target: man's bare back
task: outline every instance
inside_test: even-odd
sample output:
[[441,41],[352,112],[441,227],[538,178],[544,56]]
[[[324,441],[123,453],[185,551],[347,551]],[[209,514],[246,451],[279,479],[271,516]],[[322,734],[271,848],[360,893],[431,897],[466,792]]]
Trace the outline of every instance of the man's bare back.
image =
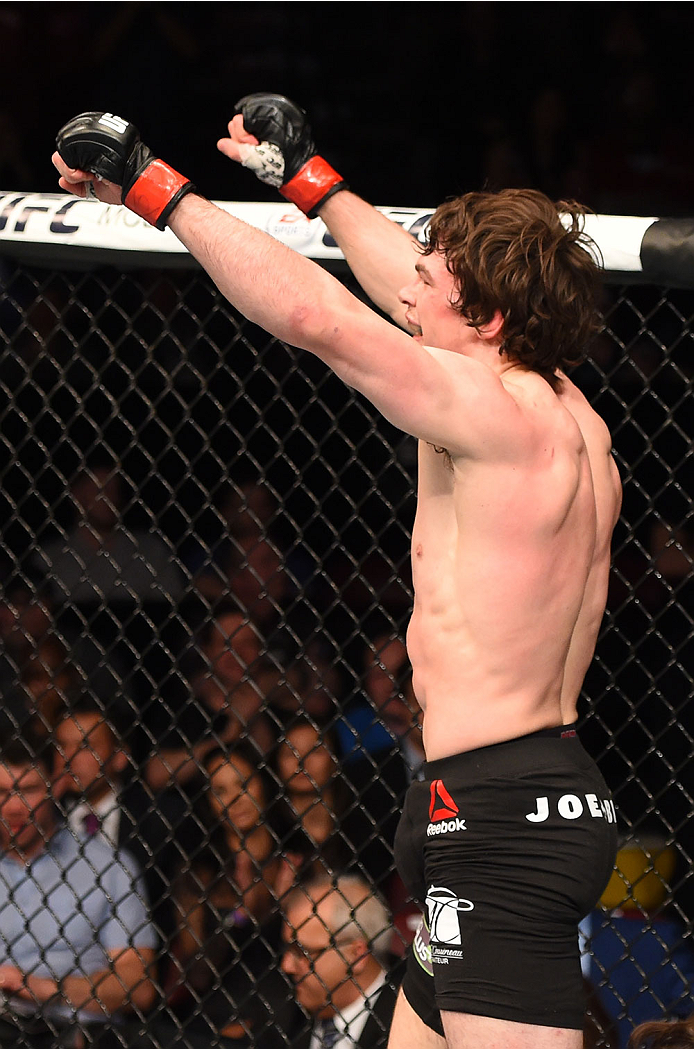
[[420,443],[418,509],[413,535],[412,556],[416,600],[407,638],[416,695],[425,712],[423,739],[430,760],[574,721],[579,690],[593,651],[606,599],[610,538],[620,504],[620,482],[611,456],[608,430],[569,379],[564,378],[556,394],[545,380],[530,372],[514,371],[502,383],[521,409],[515,437],[504,456],[470,460]]

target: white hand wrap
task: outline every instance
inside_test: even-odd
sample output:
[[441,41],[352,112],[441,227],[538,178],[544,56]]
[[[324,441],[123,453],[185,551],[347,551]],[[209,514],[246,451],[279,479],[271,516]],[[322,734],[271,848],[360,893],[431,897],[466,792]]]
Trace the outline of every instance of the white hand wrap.
[[283,154],[278,146],[268,142],[263,142],[257,145],[239,144],[239,150],[242,166],[251,170],[259,180],[275,188],[279,188],[283,185],[285,164]]

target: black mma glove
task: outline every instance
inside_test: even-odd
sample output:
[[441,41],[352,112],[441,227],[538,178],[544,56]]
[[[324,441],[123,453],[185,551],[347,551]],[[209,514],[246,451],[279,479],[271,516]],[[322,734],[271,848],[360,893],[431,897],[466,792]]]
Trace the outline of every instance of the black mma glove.
[[311,218],[315,217],[320,206],[336,192],[348,188],[343,179],[317,152],[306,117],[305,111],[282,95],[267,93],[257,93],[243,97],[235,107],[235,112],[243,116],[245,130],[259,139],[260,145],[253,148],[242,165],[251,169],[260,180],[279,189],[282,195],[296,205]]
[[195,189],[192,183],[161,160],[143,143],[135,126],[112,113],[86,112],[71,119],[59,131],[56,140],[58,153],[70,167],[91,172],[122,187],[122,202],[131,210],[162,231],[171,212],[185,194]]

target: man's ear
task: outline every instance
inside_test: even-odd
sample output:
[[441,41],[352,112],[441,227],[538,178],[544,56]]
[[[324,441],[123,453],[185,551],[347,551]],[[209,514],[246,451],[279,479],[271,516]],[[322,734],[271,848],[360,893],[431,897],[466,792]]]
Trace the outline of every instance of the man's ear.
[[486,341],[501,341],[504,322],[503,316],[500,310],[496,310],[493,315],[490,321],[477,329],[479,337]]
[[370,956],[369,948],[365,940],[360,938],[345,945],[341,948],[345,961],[349,963],[351,971],[357,974],[363,970]]

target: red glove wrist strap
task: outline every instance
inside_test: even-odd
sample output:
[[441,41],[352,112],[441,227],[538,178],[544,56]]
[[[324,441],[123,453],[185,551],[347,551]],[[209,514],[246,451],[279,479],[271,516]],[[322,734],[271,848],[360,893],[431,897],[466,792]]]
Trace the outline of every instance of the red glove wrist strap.
[[295,176],[281,187],[280,193],[308,215],[336,188],[345,184],[341,176],[320,156],[314,156],[299,170]]
[[187,185],[192,188],[190,181],[181,175],[163,161],[157,159],[149,164],[135,182],[122,202],[131,210],[151,224],[162,230],[166,223],[158,221],[168,212],[168,207]]

